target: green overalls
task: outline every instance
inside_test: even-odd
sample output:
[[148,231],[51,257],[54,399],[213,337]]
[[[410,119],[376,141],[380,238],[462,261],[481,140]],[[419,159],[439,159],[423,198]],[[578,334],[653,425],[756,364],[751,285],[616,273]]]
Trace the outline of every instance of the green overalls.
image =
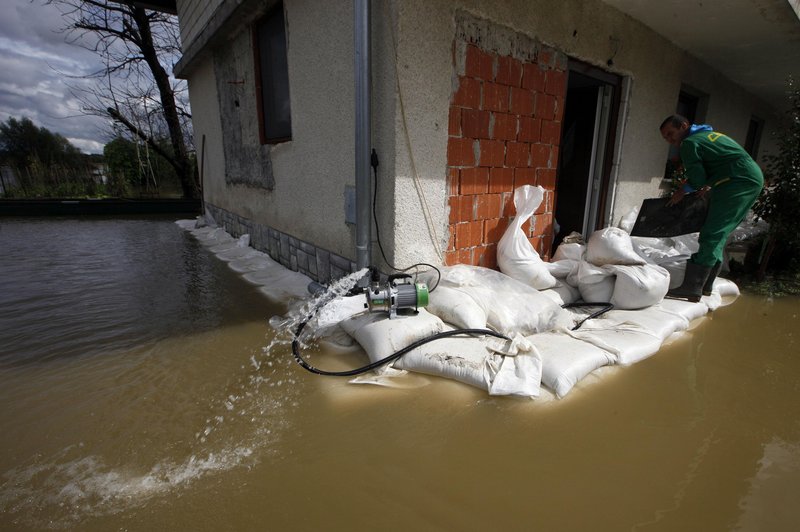
[[763,175],[759,167],[741,146],[724,134],[712,131],[699,131],[684,138],[680,146],[680,155],[688,182],[693,187],[698,190],[705,186],[711,186],[708,216],[699,234],[699,251],[692,255],[692,262],[704,266],[713,267],[722,260],[723,252],[728,236],[742,221],[757,199],[763,187]]

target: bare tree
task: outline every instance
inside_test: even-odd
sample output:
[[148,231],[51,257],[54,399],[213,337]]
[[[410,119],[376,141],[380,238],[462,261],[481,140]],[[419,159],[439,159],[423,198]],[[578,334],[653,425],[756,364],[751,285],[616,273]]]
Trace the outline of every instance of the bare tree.
[[[74,88],[87,114],[96,114],[112,118],[117,130],[122,129],[164,157],[174,168],[180,180],[184,197],[199,198],[198,179],[189,155],[191,139],[189,115],[185,98],[185,82],[172,78],[162,62],[176,59],[180,52],[179,35],[176,17],[147,9],[129,3],[104,0],[46,0],[48,4],[56,4],[69,24],[64,28],[72,42],[93,51],[102,59],[104,67],[88,76],[95,81],[90,87]],[[170,139],[168,148],[158,141],[166,138]]]

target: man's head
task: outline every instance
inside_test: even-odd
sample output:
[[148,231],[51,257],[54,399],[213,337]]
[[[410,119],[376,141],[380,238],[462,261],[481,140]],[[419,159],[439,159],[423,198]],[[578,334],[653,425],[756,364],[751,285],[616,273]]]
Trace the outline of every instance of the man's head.
[[668,117],[661,123],[660,130],[663,138],[670,144],[675,146],[679,146],[688,133],[690,127],[690,123],[688,119],[680,115],[675,114]]

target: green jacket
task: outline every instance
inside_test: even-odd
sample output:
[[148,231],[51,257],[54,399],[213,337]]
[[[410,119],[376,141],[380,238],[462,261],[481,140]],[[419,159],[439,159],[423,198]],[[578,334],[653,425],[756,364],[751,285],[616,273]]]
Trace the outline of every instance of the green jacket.
[[707,185],[713,187],[733,179],[744,179],[756,182],[763,182],[763,176],[760,168],[750,156],[740,145],[724,134],[712,131],[700,131],[683,139],[680,148],[680,155],[688,182],[695,190]]

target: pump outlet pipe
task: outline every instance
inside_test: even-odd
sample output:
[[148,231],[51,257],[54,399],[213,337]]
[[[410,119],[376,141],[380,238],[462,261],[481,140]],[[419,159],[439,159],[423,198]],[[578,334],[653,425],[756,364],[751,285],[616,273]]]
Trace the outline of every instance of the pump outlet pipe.
[[354,41],[355,103],[355,175],[356,197],[356,262],[358,270],[369,267],[371,260],[371,242],[370,195],[370,142],[371,138],[370,121],[371,92],[370,87],[370,17],[368,0],[354,0]]

